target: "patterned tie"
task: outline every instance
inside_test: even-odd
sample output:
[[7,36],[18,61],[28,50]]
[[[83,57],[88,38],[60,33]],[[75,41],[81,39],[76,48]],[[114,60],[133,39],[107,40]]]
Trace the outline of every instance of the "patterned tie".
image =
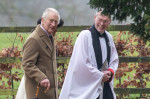
[[53,45],[53,39],[52,35],[49,35],[49,37]]

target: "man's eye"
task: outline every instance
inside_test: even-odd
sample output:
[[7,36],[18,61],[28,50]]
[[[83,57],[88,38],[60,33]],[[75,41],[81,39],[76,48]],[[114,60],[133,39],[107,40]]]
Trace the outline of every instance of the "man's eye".
[[53,22],[53,20],[50,20],[50,22]]

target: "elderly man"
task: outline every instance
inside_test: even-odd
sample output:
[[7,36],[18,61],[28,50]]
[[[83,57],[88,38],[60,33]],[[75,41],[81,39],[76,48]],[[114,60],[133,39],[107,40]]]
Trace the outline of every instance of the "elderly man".
[[93,26],[90,29],[84,30],[80,33],[76,41],[74,48],[69,65],[66,75],[65,79],[60,95],[59,99],[116,99],[116,96],[113,89],[113,83],[114,75],[118,67],[118,57],[116,49],[114,44],[113,39],[110,33],[106,31],[107,28],[111,21],[110,17],[107,15],[102,14],[102,11],[98,11],[95,16],[95,22]]
[[[36,29],[30,34],[25,43],[23,47],[23,55],[22,64],[25,74],[25,91],[26,95],[25,99],[34,99],[36,93],[37,87],[38,85],[39,87],[39,91],[38,98],[41,99],[58,99],[57,88],[58,88],[57,83],[57,74],[56,59],[56,55],[53,38],[53,34],[55,34],[57,27],[58,24],[60,20],[60,16],[57,10],[53,8],[47,8],[43,13],[42,17],[41,18],[41,25],[37,25]],[[19,98],[22,99],[23,99],[23,97]],[[46,93],[45,91],[46,89]]]

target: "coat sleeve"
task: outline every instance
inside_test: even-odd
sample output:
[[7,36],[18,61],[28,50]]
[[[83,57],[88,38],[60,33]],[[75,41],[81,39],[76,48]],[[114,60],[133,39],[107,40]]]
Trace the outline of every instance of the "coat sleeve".
[[32,79],[33,79],[39,83],[44,79],[45,79],[47,78],[45,74],[41,71],[40,70],[36,65],[38,59],[39,53],[39,47],[38,43],[35,39],[31,38],[29,39],[28,39],[24,45],[23,50],[23,54],[22,65],[26,75],[28,76]]

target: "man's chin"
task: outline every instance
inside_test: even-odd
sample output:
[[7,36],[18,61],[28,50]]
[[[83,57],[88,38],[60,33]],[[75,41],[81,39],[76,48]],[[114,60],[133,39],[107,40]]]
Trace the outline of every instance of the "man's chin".
[[47,32],[50,34],[53,34],[55,32],[51,30]]
[[101,33],[104,33],[104,30],[100,30],[97,32]]

